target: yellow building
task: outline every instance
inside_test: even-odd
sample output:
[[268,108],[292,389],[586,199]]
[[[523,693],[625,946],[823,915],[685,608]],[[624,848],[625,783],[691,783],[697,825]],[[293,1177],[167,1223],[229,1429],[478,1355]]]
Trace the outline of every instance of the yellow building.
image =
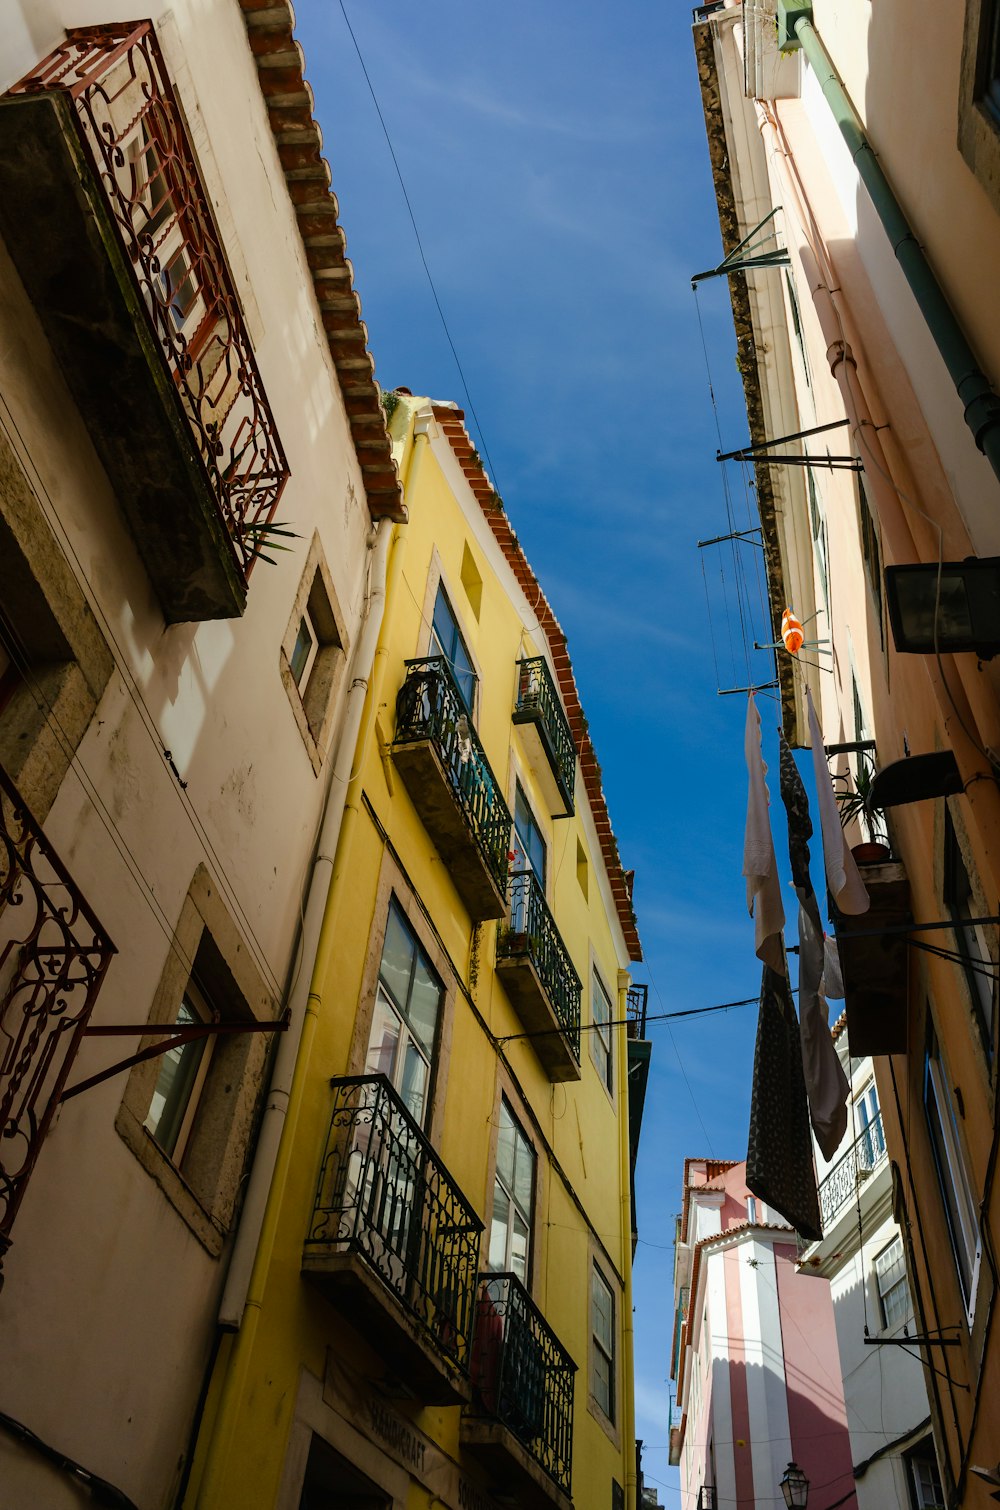
[[647,1061],[642,989],[630,988],[629,962],[641,958],[628,877],[622,870],[564,640],[454,406],[393,394],[392,435],[410,522],[397,526],[388,556],[386,606],[316,954],[297,966],[310,998],[269,1193],[259,1221],[248,1198],[241,1241],[254,1263],[235,1255],[227,1302],[231,1318],[204,1401],[186,1502],[189,1506],[494,1510],[501,1505],[635,1509],[636,1469],[632,1391],[632,1176]]

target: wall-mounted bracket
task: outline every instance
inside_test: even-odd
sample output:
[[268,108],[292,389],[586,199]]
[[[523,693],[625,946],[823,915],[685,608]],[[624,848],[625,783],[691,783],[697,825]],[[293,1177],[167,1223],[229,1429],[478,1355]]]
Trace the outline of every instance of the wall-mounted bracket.
[[765,233],[764,228],[772,221],[781,208],[777,206],[726,255],[717,267],[692,276],[692,287],[705,280],[734,273],[791,265],[788,252],[777,245],[766,251],[767,242],[777,239],[777,231],[773,227]]
[[161,1024],[130,1024],[90,1025],[84,1030],[85,1036],[140,1036],[169,1035],[162,1042],[149,1046],[70,1087],[63,1092],[59,1100],[63,1102],[146,1060],[161,1056],[174,1048],[203,1038],[242,1033],[281,1032],[288,1028],[289,1016],[287,1010],[282,1018],[273,1021],[245,1022],[228,1021],[196,1024],[182,1028],[175,1023]]
[[849,470],[859,472],[863,469],[860,459],[854,456],[812,457],[805,454],[772,454],[772,448],[845,427],[851,422],[846,419],[814,427],[726,453],[717,451],[716,458],[720,463],[732,460],[741,461],[764,461],[770,464],[793,465],[805,467],[820,467],[832,470]]

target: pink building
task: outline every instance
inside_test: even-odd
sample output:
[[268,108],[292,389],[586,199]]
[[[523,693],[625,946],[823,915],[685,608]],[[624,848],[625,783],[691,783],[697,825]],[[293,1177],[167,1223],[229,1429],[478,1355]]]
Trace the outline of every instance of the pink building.
[[675,1330],[671,1372],[682,1422],[671,1434],[671,1464],[680,1467],[683,1510],[755,1510],[784,1504],[779,1483],[790,1460],[797,1462],[811,1481],[810,1506],[858,1510],[833,1308],[828,1281],[799,1270],[795,1231],[747,1190],[745,1162],[690,1159],[685,1161],[682,1214],[679,1219],[675,1263]]

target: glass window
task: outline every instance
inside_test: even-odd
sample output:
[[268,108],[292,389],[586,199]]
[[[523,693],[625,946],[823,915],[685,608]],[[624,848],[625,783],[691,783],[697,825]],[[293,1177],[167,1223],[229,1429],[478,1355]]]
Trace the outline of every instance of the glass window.
[[811,375],[804,342],[799,304],[793,279],[786,270],[785,279],[791,312],[793,329],[803,366],[803,371],[807,387],[811,387]]
[[613,1062],[611,1021],[612,1017],[611,999],[595,969],[592,978],[592,1018],[594,1026],[590,1034],[592,1058],[602,1079],[609,1090],[613,1090]]
[[954,1255],[970,1324],[974,1309],[980,1258],[980,1241],[976,1204],[967,1170],[954,1102],[933,1029],[929,1034],[924,1067],[924,1098],[925,1112]]
[[307,612],[301,620],[290,660],[291,671],[297,686],[302,690],[313,664],[318,646],[318,641]]
[[394,901],[389,909],[365,1073],[383,1073],[396,1088],[414,1119],[422,1125],[426,1114],[427,1094],[435,1044],[438,1016],[444,991],[424,952]]
[[810,517],[810,523],[817,569],[821,587],[828,626],[830,619],[830,591],[828,557],[827,526],[820,507],[818,494],[812,469],[805,468]]
[[876,1258],[874,1265],[883,1324],[887,1330],[912,1320],[912,1307],[906,1273],[903,1249],[901,1238],[897,1236]]
[[506,1101],[501,1100],[493,1204],[487,1268],[495,1272],[514,1272],[526,1285],[528,1280],[536,1157],[533,1147],[514,1118]]
[[862,550],[868,580],[875,602],[881,637],[882,633],[882,577],[880,551],[877,526],[859,473],[858,484]]
[[543,894],[545,889],[547,848],[543,834],[531,811],[520,783],[516,785],[514,811],[514,846],[515,858],[513,865],[515,871],[529,870],[538,878]]
[[884,1133],[875,1082],[871,1080],[855,1101],[855,1117],[859,1136],[858,1151],[860,1168],[865,1171],[871,1170],[885,1152]]
[[429,655],[443,657],[449,662],[457,685],[466,708],[471,714],[474,710],[475,692],[477,678],[472,666],[472,662],[460,632],[457,619],[443,588],[439,585],[433,616],[429,650]]
[[591,1386],[594,1399],[609,1420],[615,1421],[615,1313],[614,1294],[595,1263],[592,1272],[592,1323],[593,1365]]
[[[212,1043],[211,1038],[200,1038],[176,1046],[161,1056],[156,1084],[144,1125],[165,1154],[180,1166],[188,1142],[207,1072]],[[214,1015],[193,983],[189,981],[175,1020],[177,1026],[184,1027],[211,1022]]]
[[990,953],[982,925],[970,925],[966,920],[978,916],[969,875],[949,811],[945,808],[945,826],[944,900],[951,916],[957,924],[966,924],[955,928],[956,949],[960,955],[977,1027],[985,1049],[990,1056],[994,1050],[994,989],[996,968]]
[[916,1510],[944,1510],[945,1500],[936,1462],[931,1444],[925,1441],[910,1453],[905,1455],[912,1503]]

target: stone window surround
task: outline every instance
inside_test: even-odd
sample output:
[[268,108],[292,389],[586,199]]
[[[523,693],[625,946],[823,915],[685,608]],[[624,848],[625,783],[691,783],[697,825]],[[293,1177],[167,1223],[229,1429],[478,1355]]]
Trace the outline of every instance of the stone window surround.
[[966,0],[963,45],[959,86],[957,143],[962,156],[996,210],[1000,211],[1000,123],[981,102],[981,75],[984,56],[988,44],[995,0]]
[[[264,1085],[271,1035],[264,1033],[233,1033],[217,1037],[185,1156],[183,1173],[162,1151],[144,1125],[161,1066],[159,1056],[136,1065],[131,1069],[115,1123],[117,1132],[207,1251],[218,1258],[233,1222],[248,1149],[253,1140],[259,1095]],[[201,970],[207,957],[207,995],[225,1018],[271,1021],[277,1016],[277,1006],[228,912],[206,867],[199,863],[183,904],[149,1012],[150,1023],[174,1022],[195,959],[202,950]],[[142,1040],[141,1049],[163,1040],[159,1035]]]
[[115,659],[16,452],[0,429],[0,560],[4,562],[3,609],[28,656],[28,678],[14,691],[0,725],[0,762],[37,821],[44,822],[113,673]]
[[[329,753],[329,746],[350,646],[344,617],[317,530],[312,537],[279,653],[279,672],[298,729],[315,774],[319,773]],[[304,690],[300,690],[291,669],[291,658],[302,619],[307,609],[321,639]],[[316,604],[317,592],[325,601]]]
[[550,1174],[548,1151],[538,1140],[533,1118],[528,1112],[522,1096],[512,1077],[506,1073],[502,1060],[498,1060],[496,1081],[490,1123],[490,1136],[484,1183],[482,1209],[486,1214],[482,1239],[480,1272],[485,1272],[489,1248],[491,1218],[496,1166],[501,1101],[505,1100],[522,1134],[533,1150],[535,1158],[535,1175],[530,1233],[528,1270],[525,1287],[532,1299],[536,1279],[546,1272],[543,1244],[547,1224],[538,1220],[538,1214],[549,1210],[548,1182]]
[[587,1380],[588,1412],[599,1424],[617,1449],[621,1448],[620,1426],[606,1415],[593,1393],[595,1350],[592,1286],[592,1274],[596,1269],[609,1289],[614,1302],[613,1359],[613,1400],[616,1416],[621,1417],[621,1345],[620,1330],[623,1301],[622,1288],[616,1274],[609,1268],[592,1239],[589,1245],[587,1272],[587,1311],[588,1333]]

